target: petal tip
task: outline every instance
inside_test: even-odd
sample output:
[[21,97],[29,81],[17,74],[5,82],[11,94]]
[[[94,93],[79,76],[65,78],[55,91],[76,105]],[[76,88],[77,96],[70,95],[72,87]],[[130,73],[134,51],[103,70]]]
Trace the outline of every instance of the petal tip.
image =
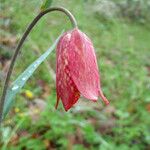
[[106,97],[102,96],[104,97],[101,96],[102,99],[106,105],[109,105],[110,102],[108,101]]
[[99,92],[100,96],[106,105],[109,105],[110,102],[108,100],[104,95],[102,91],[100,90]]
[[107,100],[106,102],[105,100],[105,104],[108,105],[111,103]]
[[55,105],[55,109],[57,109],[58,108],[59,100],[61,98],[57,97],[57,100]]

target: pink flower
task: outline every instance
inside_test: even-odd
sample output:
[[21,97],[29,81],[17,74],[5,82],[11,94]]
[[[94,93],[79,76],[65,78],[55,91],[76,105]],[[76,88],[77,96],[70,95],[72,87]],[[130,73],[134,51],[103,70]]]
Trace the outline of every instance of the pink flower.
[[66,111],[68,110],[77,102],[81,95],[88,99],[95,101],[97,101],[99,95],[101,97],[103,101],[107,104],[109,104],[109,102],[103,94],[100,85],[100,79],[96,57],[93,45],[90,39],[82,32],[78,29],[76,28],[72,30],[67,32],[61,37],[57,46],[57,56],[56,81],[57,95],[57,99],[56,108],[57,108],[59,101],[60,98]]

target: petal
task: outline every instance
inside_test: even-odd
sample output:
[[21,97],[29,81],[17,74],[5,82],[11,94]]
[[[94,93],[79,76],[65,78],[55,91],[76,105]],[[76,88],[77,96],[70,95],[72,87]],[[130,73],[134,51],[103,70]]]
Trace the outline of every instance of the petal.
[[56,107],[58,106],[59,98],[61,99],[64,107],[66,111],[69,109],[76,103],[80,96],[80,94],[78,90],[71,77],[69,68],[68,67],[68,53],[67,53],[69,41],[70,41],[70,33],[68,32],[69,33],[65,33],[60,40],[57,47],[57,62],[56,79],[57,96],[57,100]]
[[69,46],[68,51],[69,49],[68,56],[68,62],[71,76],[75,84],[82,95],[88,99],[95,100],[97,100],[99,95],[100,93],[100,95],[104,101],[106,102],[106,99],[104,100],[104,96],[100,88],[100,84],[98,67],[95,53],[93,45],[90,39],[83,33],[77,29],[74,29],[72,32]]

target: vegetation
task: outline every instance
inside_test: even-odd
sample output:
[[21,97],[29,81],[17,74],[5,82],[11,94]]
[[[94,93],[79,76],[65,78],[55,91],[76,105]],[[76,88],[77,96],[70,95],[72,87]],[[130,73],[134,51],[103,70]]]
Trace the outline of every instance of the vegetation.
[[[0,138],[0,149],[5,150],[27,149],[32,150],[56,149],[65,150],[65,149],[82,150],[90,149],[91,150],[130,150],[146,150],[150,149],[150,60],[149,62],[150,54],[150,28],[149,21],[145,19],[144,23],[138,22],[138,16],[134,17],[114,16],[110,17],[101,15],[101,12],[92,11],[96,1],[74,0],[70,1],[62,0],[53,1],[52,5],[57,5],[66,7],[72,12],[77,20],[80,29],[86,33],[93,41],[95,48],[101,75],[102,88],[105,94],[110,101],[110,105],[106,107],[100,100],[94,103],[82,98],[81,98],[76,106],[66,113],[61,105],[56,111],[54,107],[56,100],[56,95],[55,82],[53,79],[53,75],[55,68],[55,50],[50,56],[39,68],[25,86],[19,95],[18,93],[12,110],[4,121],[1,129],[2,133],[2,138]],[[36,15],[40,11],[41,1],[34,0],[30,1],[22,0],[6,0],[1,2],[2,22],[0,22],[0,32],[1,36],[0,43],[0,92],[4,78],[12,55],[15,47],[26,27]],[[56,12],[46,15],[31,33],[18,58],[12,78],[12,81],[31,63],[40,55],[51,46],[54,41],[63,29],[67,30],[71,27],[67,17],[60,13]]]

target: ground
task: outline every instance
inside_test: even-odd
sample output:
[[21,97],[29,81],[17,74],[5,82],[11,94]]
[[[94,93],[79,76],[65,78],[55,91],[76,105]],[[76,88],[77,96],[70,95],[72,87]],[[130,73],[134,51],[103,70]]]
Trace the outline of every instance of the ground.
[[[49,57],[39,68],[30,79],[17,97],[13,107],[11,111],[8,115],[3,124],[3,137],[0,145],[4,150],[23,149],[35,149],[39,150],[48,149],[64,149],[82,150],[86,149],[97,150],[130,150],[146,150],[150,149],[150,85],[150,27],[148,23],[143,24],[124,18],[111,18],[104,19],[88,9],[90,7],[86,1],[79,0],[67,1],[65,0],[56,2],[52,5],[58,5],[63,6],[70,10],[74,15],[78,23],[79,28],[91,38],[94,44],[95,49],[101,76],[102,90],[110,101],[110,105],[106,107],[100,99],[95,103],[85,99],[81,98],[77,104],[70,111],[65,112],[61,103],[56,111],[54,107],[56,100],[56,91],[55,82],[52,76],[55,70],[55,50]],[[2,13],[0,17],[2,18],[0,33],[2,38],[0,40],[0,85],[2,85],[10,60],[18,41],[21,37],[26,27],[40,10],[41,1],[34,0],[30,1],[7,0],[2,2]],[[53,12],[45,16],[37,25],[29,36],[19,55],[13,74],[11,82],[32,62],[51,45],[63,29],[67,30],[71,29],[71,25],[68,19],[65,15],[58,12]]]

